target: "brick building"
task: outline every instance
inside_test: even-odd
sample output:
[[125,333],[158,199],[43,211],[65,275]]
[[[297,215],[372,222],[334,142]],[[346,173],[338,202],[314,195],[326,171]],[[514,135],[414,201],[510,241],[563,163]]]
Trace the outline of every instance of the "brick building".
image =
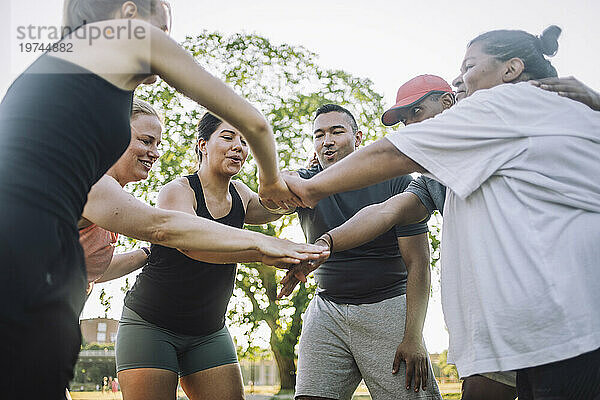
[[80,325],[83,341],[85,343],[115,343],[117,335],[118,321],[113,319],[103,318],[94,318],[92,319],[84,319],[80,321]]

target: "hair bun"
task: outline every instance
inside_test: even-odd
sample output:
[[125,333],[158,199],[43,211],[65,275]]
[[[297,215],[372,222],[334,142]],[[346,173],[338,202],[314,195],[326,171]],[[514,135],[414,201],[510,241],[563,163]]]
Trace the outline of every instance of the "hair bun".
[[540,43],[540,49],[544,55],[553,56],[557,53],[558,47],[558,38],[562,32],[561,28],[555,25],[551,25],[544,30],[538,39]]

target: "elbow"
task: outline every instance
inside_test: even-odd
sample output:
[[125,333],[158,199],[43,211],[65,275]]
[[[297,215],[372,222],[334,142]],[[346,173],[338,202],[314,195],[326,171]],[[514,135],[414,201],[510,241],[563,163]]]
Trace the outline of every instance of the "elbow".
[[176,231],[173,227],[172,220],[172,216],[166,213],[161,213],[161,215],[154,217],[152,222],[153,223],[149,224],[150,229],[149,236],[150,234],[149,240],[151,243],[173,247],[176,241],[177,235]]
[[261,114],[258,114],[256,119],[249,125],[248,129],[254,137],[263,137],[271,134],[272,132],[270,124],[267,121]]

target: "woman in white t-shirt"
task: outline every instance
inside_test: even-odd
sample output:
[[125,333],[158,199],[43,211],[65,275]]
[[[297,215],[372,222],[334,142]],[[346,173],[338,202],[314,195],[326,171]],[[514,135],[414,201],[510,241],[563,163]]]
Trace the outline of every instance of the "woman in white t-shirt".
[[[597,173],[600,168],[600,114],[585,105],[537,88],[526,82],[557,76],[556,71],[545,56],[556,53],[559,28],[552,26],[539,37],[520,31],[492,31],[479,36],[469,43],[461,69],[459,91],[468,97],[434,118],[410,126],[354,153],[311,180],[286,177],[287,185],[309,205],[332,193],[354,190],[397,175],[418,171],[428,174],[449,188],[445,202],[442,257],[442,298],[446,321],[450,335],[449,360],[456,364],[461,376],[496,371],[517,370],[519,399],[557,398],[593,399],[600,395],[600,314],[600,278],[596,262],[600,257],[600,179]],[[354,172],[352,181],[344,174],[350,167]]]

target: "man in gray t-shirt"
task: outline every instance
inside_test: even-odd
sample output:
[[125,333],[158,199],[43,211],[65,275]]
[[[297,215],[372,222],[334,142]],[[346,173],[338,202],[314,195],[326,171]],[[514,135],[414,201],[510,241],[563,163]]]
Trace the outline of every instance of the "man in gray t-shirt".
[[[316,272],[318,289],[304,316],[304,323],[299,345],[298,373],[296,391],[296,399],[350,399],[361,379],[365,381],[373,399],[441,399],[422,339],[422,330],[429,292],[429,260],[426,223],[418,223],[413,225],[392,228],[375,239],[356,248],[340,252],[333,249],[331,256]],[[313,209],[298,209],[299,219],[308,242],[313,243],[324,233],[342,224],[364,207],[381,202],[404,191],[412,180],[411,176],[402,176],[364,189],[333,195],[320,201]],[[352,153],[362,140],[362,136],[351,113],[340,106],[326,104],[317,111],[313,125],[313,137],[319,165],[297,171],[302,178],[309,179],[331,165]],[[412,386],[416,390],[406,390]]]

